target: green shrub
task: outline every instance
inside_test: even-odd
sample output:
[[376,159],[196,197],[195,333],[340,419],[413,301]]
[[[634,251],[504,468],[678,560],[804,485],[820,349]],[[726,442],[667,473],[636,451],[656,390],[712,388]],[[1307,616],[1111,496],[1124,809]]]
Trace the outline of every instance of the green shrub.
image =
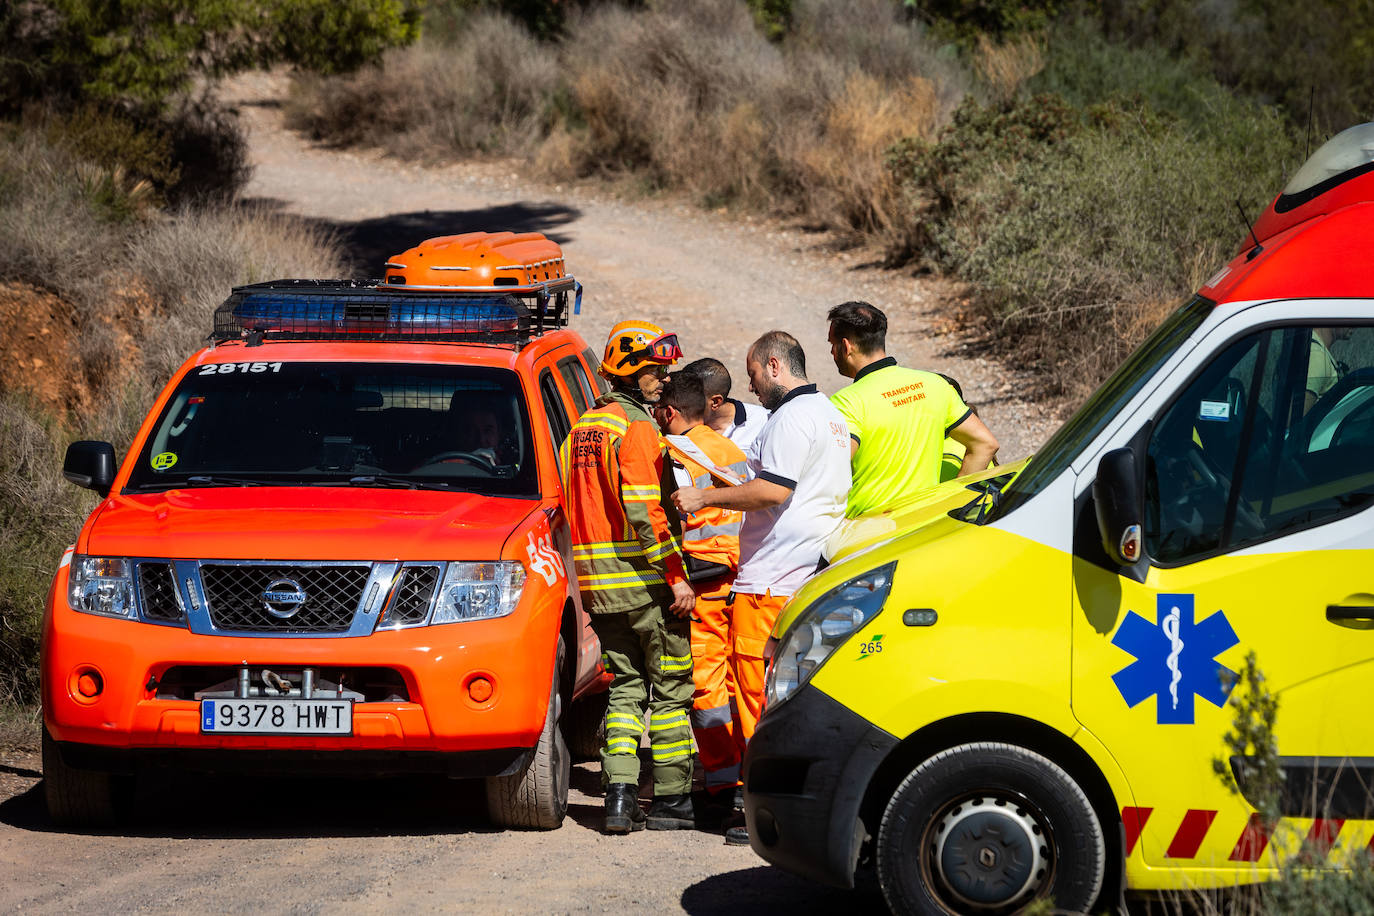
[[1294,123],[1305,125],[1311,112],[1319,137],[1374,117],[1369,107],[1374,96],[1374,69],[1369,66],[1370,49],[1374,46],[1374,5],[1333,0],[1293,3],[1286,0],[1238,0],[1232,3],[1197,3],[1192,0],[1105,0],[1099,13],[1106,34],[1139,47],[1153,45],[1194,60],[1228,88],[1279,103]]
[[141,109],[159,109],[199,77],[215,77],[248,68],[286,62],[324,73],[344,72],[378,58],[385,48],[414,40],[420,11],[402,0],[291,0],[266,5],[245,0],[127,0],[118,4],[94,0],[32,0],[6,6],[0,17],[0,36],[6,40],[5,73],[10,79],[0,85],[0,108],[12,110],[37,98],[60,101],[107,100],[127,102]]
[[1051,95],[1024,99],[1002,111],[967,102],[937,143],[899,145],[889,160],[903,178],[922,231],[911,235],[926,261],[973,284],[975,322],[989,329],[991,341],[1026,365],[1042,368],[1063,394],[1086,395],[1168,308],[1198,286],[1238,248],[1245,230],[1236,213],[1237,199],[1254,215],[1268,202],[1299,155],[1290,126],[1274,110],[1232,103],[1215,111],[1205,132],[1136,98],[1120,98],[1080,110]]

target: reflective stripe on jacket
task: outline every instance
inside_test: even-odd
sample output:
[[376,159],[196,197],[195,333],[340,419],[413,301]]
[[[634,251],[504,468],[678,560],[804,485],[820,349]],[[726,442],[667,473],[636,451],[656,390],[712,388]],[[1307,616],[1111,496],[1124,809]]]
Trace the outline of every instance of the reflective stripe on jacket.
[[[742,511],[703,506],[689,518],[681,519],[683,531],[683,549],[692,556],[706,562],[727,566],[732,570],[737,569],[739,561],[739,533],[743,518]],[[718,466],[732,471],[744,479],[748,473],[746,457],[738,446],[705,424],[690,428],[685,434],[709,458]],[[690,475],[694,486],[705,488],[714,485],[706,468],[694,461],[686,459],[681,462]]]
[[643,407],[629,396],[614,391],[579,418],[561,449],[566,506],[572,535],[574,568],[588,613],[616,613],[670,601],[670,583],[685,580],[678,520],[667,498],[674,489],[657,428]]

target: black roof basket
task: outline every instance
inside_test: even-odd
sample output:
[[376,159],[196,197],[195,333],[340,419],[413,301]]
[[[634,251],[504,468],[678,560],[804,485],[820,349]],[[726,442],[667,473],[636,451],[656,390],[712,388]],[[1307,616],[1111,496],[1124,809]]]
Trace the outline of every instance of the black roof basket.
[[251,345],[273,340],[314,340],[481,343],[521,348],[537,335],[568,324],[570,299],[573,313],[580,311],[581,287],[571,276],[527,286],[478,289],[455,287],[405,288],[372,280],[326,280],[284,279],[237,287],[215,311],[211,342],[247,341]]

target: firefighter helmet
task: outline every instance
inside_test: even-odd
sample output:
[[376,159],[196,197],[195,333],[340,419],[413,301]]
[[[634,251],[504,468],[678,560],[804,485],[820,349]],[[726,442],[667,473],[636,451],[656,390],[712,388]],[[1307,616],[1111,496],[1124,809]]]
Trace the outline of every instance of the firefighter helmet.
[[658,365],[669,366],[683,356],[675,333],[670,333],[651,323],[640,320],[618,322],[609,335],[600,369],[604,375],[620,377],[632,377],[648,366]]

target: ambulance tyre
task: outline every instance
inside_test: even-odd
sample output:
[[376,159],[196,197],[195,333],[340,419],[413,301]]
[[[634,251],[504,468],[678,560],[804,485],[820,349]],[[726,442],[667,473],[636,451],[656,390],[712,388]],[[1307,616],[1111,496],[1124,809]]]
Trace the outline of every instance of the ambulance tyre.
[[50,818],[56,825],[66,827],[103,827],[115,823],[132,791],[132,778],[118,774],[74,768],[66,764],[54,740],[44,727],[41,744],[44,794]]
[[1045,757],[1024,748],[1000,743],[973,743],[945,750],[917,766],[897,788],[882,817],[876,847],[878,879],[888,906],[897,914],[998,914],[1016,912],[1035,899],[1052,900],[1055,912],[1090,912],[1104,881],[1106,851],[1103,830],[1086,795],[1065,771]]
[[[560,827],[567,813],[570,776],[570,757],[559,722],[561,704],[558,690],[560,678],[555,670],[545,720],[536,747],[523,768],[515,773],[505,776],[488,777],[485,782],[489,818],[497,826],[514,828],[551,830]],[[564,656],[561,639],[557,656],[561,667]]]

